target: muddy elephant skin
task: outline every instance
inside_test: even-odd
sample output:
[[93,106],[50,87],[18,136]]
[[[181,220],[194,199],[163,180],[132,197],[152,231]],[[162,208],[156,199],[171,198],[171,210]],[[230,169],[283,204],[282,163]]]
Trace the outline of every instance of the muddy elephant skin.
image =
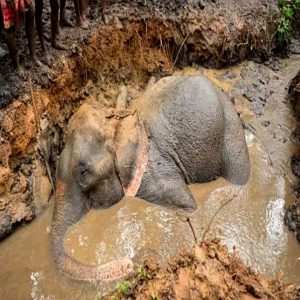
[[221,176],[234,184],[246,184],[250,174],[249,156],[240,119],[227,95],[214,87],[210,81],[198,76],[173,77],[164,78],[155,83],[149,84],[146,90],[132,105],[130,109],[125,108],[126,96],[118,96],[116,108],[112,110],[105,109],[95,101],[83,104],[70,120],[65,147],[60,157],[57,172],[56,198],[51,233],[52,249],[57,266],[68,276],[77,280],[104,282],[112,281],[123,277],[133,272],[133,262],[127,258],[121,258],[100,266],[82,264],[64,252],[64,237],[69,227],[77,222],[91,209],[105,209],[120,201],[124,195],[136,196],[150,202],[164,206],[192,211],[196,209],[196,204],[187,184],[206,182]]

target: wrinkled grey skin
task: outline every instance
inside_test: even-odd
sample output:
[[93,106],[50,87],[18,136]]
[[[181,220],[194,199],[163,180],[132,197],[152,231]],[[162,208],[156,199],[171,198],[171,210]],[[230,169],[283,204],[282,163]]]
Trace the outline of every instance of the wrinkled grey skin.
[[160,81],[139,99],[137,106],[151,136],[151,148],[149,162],[139,191],[137,196],[146,200],[163,205],[168,205],[189,210],[196,210],[196,205],[193,197],[185,184],[208,182],[220,176],[235,184],[246,184],[250,174],[250,165],[248,151],[241,122],[231,102],[226,94],[214,87],[210,81],[200,77],[168,77]]
[[137,197],[160,205],[192,211],[196,209],[196,203],[186,184],[206,182],[221,176],[234,184],[246,184],[250,174],[249,157],[242,126],[239,118],[227,95],[214,87],[210,81],[198,76],[179,77],[174,76],[165,78],[150,86],[134,103],[130,111],[124,109],[124,98],[120,97],[115,112],[109,112],[99,106],[96,102],[82,105],[70,121],[66,145],[60,157],[57,173],[57,184],[55,208],[51,232],[52,238],[52,248],[55,260],[60,269],[70,277],[78,280],[97,281],[111,281],[125,276],[133,271],[133,264],[129,259],[123,258],[102,266],[91,266],[82,264],[66,254],[63,245],[64,237],[68,227],[80,220],[91,209],[105,209],[120,201],[124,195],[123,187],[130,182],[137,167],[138,158],[145,159],[145,153],[139,150],[147,140],[148,145],[148,161],[137,193]]

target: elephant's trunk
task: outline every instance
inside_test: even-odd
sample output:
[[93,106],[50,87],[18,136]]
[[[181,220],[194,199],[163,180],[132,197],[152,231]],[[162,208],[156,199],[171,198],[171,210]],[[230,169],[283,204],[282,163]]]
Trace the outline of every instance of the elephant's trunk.
[[121,258],[99,266],[83,264],[70,256],[65,252],[64,245],[64,238],[68,229],[68,227],[77,222],[85,211],[82,207],[78,207],[79,202],[75,207],[70,205],[66,205],[66,188],[63,182],[58,181],[57,186],[55,207],[51,232],[51,245],[55,261],[59,269],[69,277],[76,280],[85,281],[108,282],[116,280],[129,275],[133,270],[133,264],[131,260],[127,258]]

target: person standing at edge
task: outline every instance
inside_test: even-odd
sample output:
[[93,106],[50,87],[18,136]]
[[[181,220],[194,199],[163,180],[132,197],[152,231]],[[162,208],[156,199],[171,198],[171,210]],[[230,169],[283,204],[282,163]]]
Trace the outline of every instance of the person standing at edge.
[[84,29],[88,29],[90,25],[89,21],[86,18],[86,13],[88,8],[89,2],[88,0],[74,0],[74,3],[76,15],[77,24],[80,28]]
[[[89,0],[74,0],[74,3],[76,15],[76,20],[77,24],[80,28],[87,29],[89,28],[90,24],[91,23],[87,20],[86,15],[89,4]],[[101,1],[102,5],[102,17],[105,23],[105,15],[104,13],[108,5],[109,0],[103,0]]]
[[[50,0],[51,12],[51,43],[52,47],[58,50],[65,50],[66,48],[57,41],[57,39],[59,32],[58,24],[59,8],[60,10],[60,25],[66,27],[72,27],[72,24],[65,17],[65,8],[66,0],[54,0]],[[44,40],[44,31],[42,19],[43,12],[44,2],[43,0],[35,0],[36,10],[36,24],[40,42],[43,51],[46,52]]]
[[6,41],[8,46],[9,52],[11,56],[13,65],[19,74],[23,74],[23,70],[20,65],[17,51],[16,42],[16,37],[15,28],[24,24],[25,19],[25,28],[28,41],[31,65],[35,65],[42,66],[41,62],[37,59],[36,54],[35,48],[34,33],[34,16],[35,12],[34,7],[31,0],[0,0],[1,8],[1,18],[0,22],[3,22]]

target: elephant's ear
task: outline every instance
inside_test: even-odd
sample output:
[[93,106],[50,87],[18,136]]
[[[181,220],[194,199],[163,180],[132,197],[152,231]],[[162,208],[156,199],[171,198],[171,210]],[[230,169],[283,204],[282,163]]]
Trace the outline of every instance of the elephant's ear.
[[120,122],[116,132],[116,143],[115,164],[126,196],[135,196],[141,184],[142,178],[147,166],[149,150],[149,140],[143,123],[137,111],[134,113],[126,116],[120,119]]

